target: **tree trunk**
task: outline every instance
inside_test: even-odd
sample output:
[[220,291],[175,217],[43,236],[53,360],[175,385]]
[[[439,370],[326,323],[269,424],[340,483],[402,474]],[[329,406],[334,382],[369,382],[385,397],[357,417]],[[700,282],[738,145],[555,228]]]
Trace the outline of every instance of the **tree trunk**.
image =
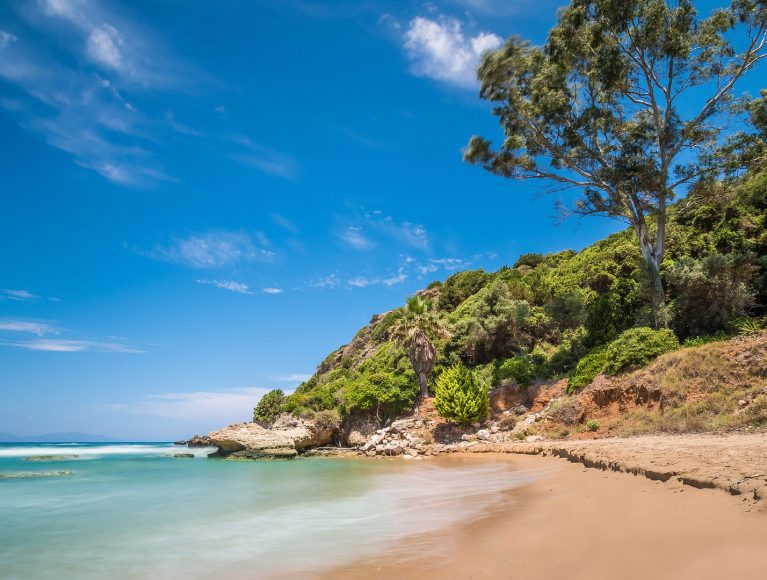
[[640,248],[646,267],[649,278],[649,286],[650,298],[656,327],[667,327],[667,321],[664,313],[665,307],[665,292],[660,273],[660,264],[663,257],[658,253],[658,249],[652,242],[646,224],[643,222],[634,226],[635,231],[639,239]]
[[416,329],[411,339],[409,349],[409,357],[414,370],[418,377],[420,389],[420,396],[424,398],[428,396],[428,377],[431,373],[434,367],[436,351],[435,348],[421,329]]
[[427,375],[423,372],[418,375],[420,390],[420,394],[421,398],[427,398],[429,394],[428,393]]

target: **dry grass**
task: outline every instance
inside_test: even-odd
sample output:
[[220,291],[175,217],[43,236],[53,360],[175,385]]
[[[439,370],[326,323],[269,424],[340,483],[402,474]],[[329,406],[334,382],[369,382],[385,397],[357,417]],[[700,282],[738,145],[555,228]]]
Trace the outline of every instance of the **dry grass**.
[[[681,433],[767,427],[767,331],[756,335],[681,349],[663,356],[643,369],[614,377],[598,377],[589,388],[554,405],[547,422],[537,430],[553,438],[586,438],[658,432]],[[583,425],[590,420],[597,420],[601,426],[597,433],[589,433]],[[575,413],[579,415],[577,424],[572,424]]]

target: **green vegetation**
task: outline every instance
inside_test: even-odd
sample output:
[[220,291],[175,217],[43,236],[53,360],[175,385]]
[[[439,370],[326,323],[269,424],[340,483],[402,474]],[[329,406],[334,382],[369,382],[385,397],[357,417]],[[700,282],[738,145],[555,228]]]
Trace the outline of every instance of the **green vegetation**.
[[486,391],[480,384],[472,372],[465,366],[457,363],[441,373],[436,382],[435,395],[435,407],[442,416],[457,423],[466,425],[481,421],[488,416],[490,408],[490,402]]
[[599,422],[595,420],[589,420],[586,424],[586,428],[591,432],[595,432],[599,430],[600,426]]
[[281,409],[285,401],[285,395],[283,391],[279,389],[275,389],[262,396],[253,411],[253,421],[271,423],[275,420]]
[[568,379],[568,393],[589,385],[597,375],[603,372],[607,364],[607,345],[603,345],[595,349],[580,360],[574,372]]
[[572,392],[590,384],[598,374],[616,375],[620,372],[638,368],[646,365],[662,354],[675,350],[680,347],[678,340],[672,331],[668,329],[655,330],[647,327],[639,327],[630,329],[622,333],[619,337],[607,344],[598,347],[581,359],[568,381],[568,391]]
[[622,371],[635,369],[646,365],[661,355],[679,348],[679,341],[670,329],[653,330],[647,327],[640,327],[626,331],[608,345],[605,351],[606,361],[604,372],[609,375],[614,375]]
[[[589,385],[599,373],[613,374],[644,366],[661,354],[686,346],[698,346],[761,330],[767,301],[767,90],[750,103],[733,95],[731,81],[749,72],[759,52],[738,53],[732,45],[749,46],[742,35],[767,30],[767,13],[754,2],[740,2],[701,20],[690,3],[573,0],[563,11],[545,46],[540,49],[515,38],[485,58],[480,71],[483,97],[494,102],[506,136],[499,149],[479,137],[472,139],[465,158],[505,177],[544,178],[579,188],[582,195],[572,213],[603,215],[625,221],[630,226],[580,251],[522,255],[513,265],[491,273],[480,269],[454,273],[442,282],[434,282],[400,308],[373,318],[350,342],[329,355],[314,375],[281,403],[280,410],[306,416],[332,410],[344,419],[359,411],[385,420],[411,410],[419,395],[427,397],[433,373],[447,380],[464,368],[482,391],[501,385],[524,388],[538,381],[567,378],[570,392]],[[661,70],[676,96],[670,101],[665,86],[645,86],[654,78],[647,62]],[[695,114],[699,98],[709,104]],[[720,123],[722,118],[735,116],[738,122]],[[674,108],[684,100],[685,111]]]
[[748,112],[754,120],[757,136],[734,136],[728,149],[720,147],[726,120],[745,112],[741,101],[733,95],[735,84],[767,55],[762,35],[767,27],[767,12],[760,2],[737,1],[700,19],[691,0],[631,2],[624,0],[576,0],[558,12],[558,23],[551,29],[543,47],[512,36],[502,48],[486,54],[478,71],[482,98],[490,101],[506,137],[495,151],[488,140],[473,136],[465,152],[465,159],[505,178],[543,179],[560,186],[580,188],[582,195],[573,208],[562,208],[565,213],[606,216],[630,224],[641,255],[646,294],[651,303],[656,325],[665,324],[666,293],[662,276],[670,202],[692,185],[713,182],[730,167],[758,159],[763,151],[758,134],[765,129],[764,105],[757,102]]

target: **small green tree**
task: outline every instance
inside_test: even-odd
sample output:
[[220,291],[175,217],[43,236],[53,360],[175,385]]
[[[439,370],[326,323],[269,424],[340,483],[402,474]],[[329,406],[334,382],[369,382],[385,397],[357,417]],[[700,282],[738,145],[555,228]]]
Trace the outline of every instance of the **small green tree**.
[[447,419],[454,421],[460,424],[469,424],[483,420],[489,415],[490,403],[488,395],[484,388],[479,384],[474,375],[468,368],[461,364],[457,364],[447,369],[438,377],[435,392],[435,406],[440,415]]
[[281,411],[286,399],[284,392],[280,389],[275,389],[262,396],[253,411],[253,422],[261,422],[272,423]]

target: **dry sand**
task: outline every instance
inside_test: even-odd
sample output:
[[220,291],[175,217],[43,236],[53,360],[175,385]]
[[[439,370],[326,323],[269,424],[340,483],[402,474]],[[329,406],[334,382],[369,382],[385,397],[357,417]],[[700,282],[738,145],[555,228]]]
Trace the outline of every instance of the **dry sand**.
[[673,478],[665,482],[650,480],[643,476],[589,468],[560,459],[533,456],[500,454],[482,454],[435,459],[441,462],[508,461],[518,470],[537,476],[534,482],[512,491],[498,509],[471,523],[424,537],[413,538],[393,551],[325,575],[329,578],[371,578],[594,579],[748,579],[767,578],[767,514],[760,509],[763,503],[744,496],[734,497],[718,489],[694,489]]

